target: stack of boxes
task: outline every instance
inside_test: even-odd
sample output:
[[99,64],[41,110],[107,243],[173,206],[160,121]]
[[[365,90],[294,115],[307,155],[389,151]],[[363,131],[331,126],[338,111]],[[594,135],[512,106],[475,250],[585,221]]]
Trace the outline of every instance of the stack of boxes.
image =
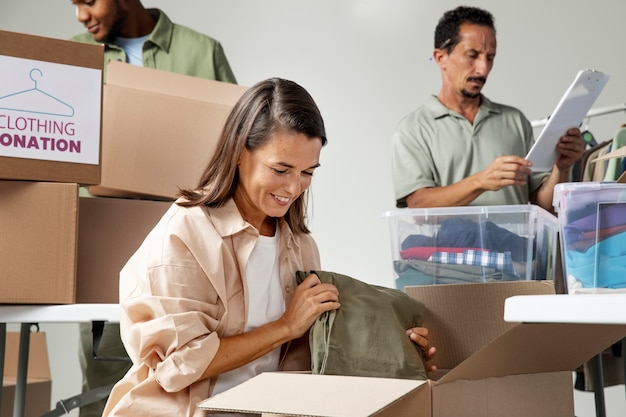
[[[118,303],[118,272],[173,201],[180,187],[195,187],[213,152],[226,117],[246,88],[234,85],[136,67],[118,62],[110,63],[107,84],[103,85],[103,46],[87,44],[0,31],[0,212],[0,304],[27,304]],[[51,383],[44,335],[35,334],[31,348],[27,393],[38,397],[26,405],[26,415],[40,415],[49,408]],[[14,334],[8,334],[3,389],[3,410],[12,408],[15,362],[12,353],[18,345]]]
[[102,47],[0,31],[0,77],[3,81],[0,93],[0,302],[17,304],[44,303],[74,303],[78,223],[78,184],[97,184],[100,179],[100,130],[103,52]]
[[99,302],[118,303],[118,275],[123,266],[172,203],[181,188],[191,188],[196,186],[213,153],[226,118],[247,87],[133,66],[112,60],[107,66],[107,80],[103,87],[102,144],[102,169],[99,183],[88,187],[89,193],[97,198],[81,197],[78,244],[76,302],[86,303]]
[[0,31],[0,76],[3,80],[0,94],[0,303],[25,304],[118,303],[118,272],[173,201],[179,189],[196,185],[213,152],[225,119],[246,87],[136,67],[115,61],[109,64],[106,84],[102,85],[103,47]]

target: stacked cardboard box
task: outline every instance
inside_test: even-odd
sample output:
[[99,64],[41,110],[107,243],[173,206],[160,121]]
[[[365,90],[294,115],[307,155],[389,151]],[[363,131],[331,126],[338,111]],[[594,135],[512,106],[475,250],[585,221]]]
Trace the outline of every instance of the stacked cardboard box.
[[76,302],[118,303],[118,275],[123,266],[174,200],[180,188],[190,188],[196,186],[214,150],[224,123],[233,106],[247,88],[241,86],[133,66],[112,60],[107,66],[107,80],[103,87],[102,171],[100,184],[89,187],[90,194],[100,197],[81,197],[78,233],[78,246]]
[[[117,303],[118,272],[170,205],[179,188],[195,186],[214,149],[223,124],[231,108],[246,88],[234,85],[111,62],[106,85],[102,85],[103,47],[0,31],[0,77],[5,80],[0,91],[0,303],[43,304],[86,302]],[[87,186],[93,195],[116,198],[95,198],[79,195],[80,185]]]
[[0,93],[0,303],[68,303],[74,301],[76,242],[78,219],[78,184],[98,184],[100,180],[100,138],[103,47],[10,32],[0,31],[0,77],[3,81]]

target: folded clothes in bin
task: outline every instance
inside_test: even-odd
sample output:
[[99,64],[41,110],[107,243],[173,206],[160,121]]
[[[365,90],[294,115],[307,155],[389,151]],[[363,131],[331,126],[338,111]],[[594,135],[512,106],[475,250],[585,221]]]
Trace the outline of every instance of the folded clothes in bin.
[[596,210],[591,214],[587,215],[564,226],[564,238],[569,249],[584,251],[599,241],[624,232],[626,231],[626,203],[607,204],[603,209],[601,204],[596,204]]
[[626,184],[613,182],[583,182],[579,183],[562,183],[555,186],[554,206],[559,218],[561,234],[561,248],[569,293],[583,293],[626,288]]
[[567,250],[565,253],[567,265],[568,280],[574,285],[578,281],[586,288],[626,288],[626,231],[604,239],[603,239],[592,245],[584,252],[576,250]]

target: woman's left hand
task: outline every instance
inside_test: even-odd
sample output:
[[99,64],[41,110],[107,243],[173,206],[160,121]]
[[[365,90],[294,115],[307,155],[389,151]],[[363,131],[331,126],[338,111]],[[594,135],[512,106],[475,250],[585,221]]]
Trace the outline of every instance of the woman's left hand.
[[[433,359],[433,358],[436,353],[436,348],[429,345],[429,332],[427,328],[421,327],[416,327],[407,330],[406,332],[410,339],[420,347],[424,353],[424,356],[427,362]],[[427,372],[433,372],[438,368],[434,365],[427,365]]]

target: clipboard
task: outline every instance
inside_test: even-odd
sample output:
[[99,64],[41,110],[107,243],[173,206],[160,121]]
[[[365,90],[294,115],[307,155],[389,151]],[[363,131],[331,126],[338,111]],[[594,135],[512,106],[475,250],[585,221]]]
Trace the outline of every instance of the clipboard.
[[558,156],[556,146],[560,137],[570,128],[580,126],[585,116],[605,86],[609,79],[608,75],[598,71],[586,69],[578,72],[574,80],[565,92],[525,158],[533,163],[532,167],[533,171],[550,171]]

